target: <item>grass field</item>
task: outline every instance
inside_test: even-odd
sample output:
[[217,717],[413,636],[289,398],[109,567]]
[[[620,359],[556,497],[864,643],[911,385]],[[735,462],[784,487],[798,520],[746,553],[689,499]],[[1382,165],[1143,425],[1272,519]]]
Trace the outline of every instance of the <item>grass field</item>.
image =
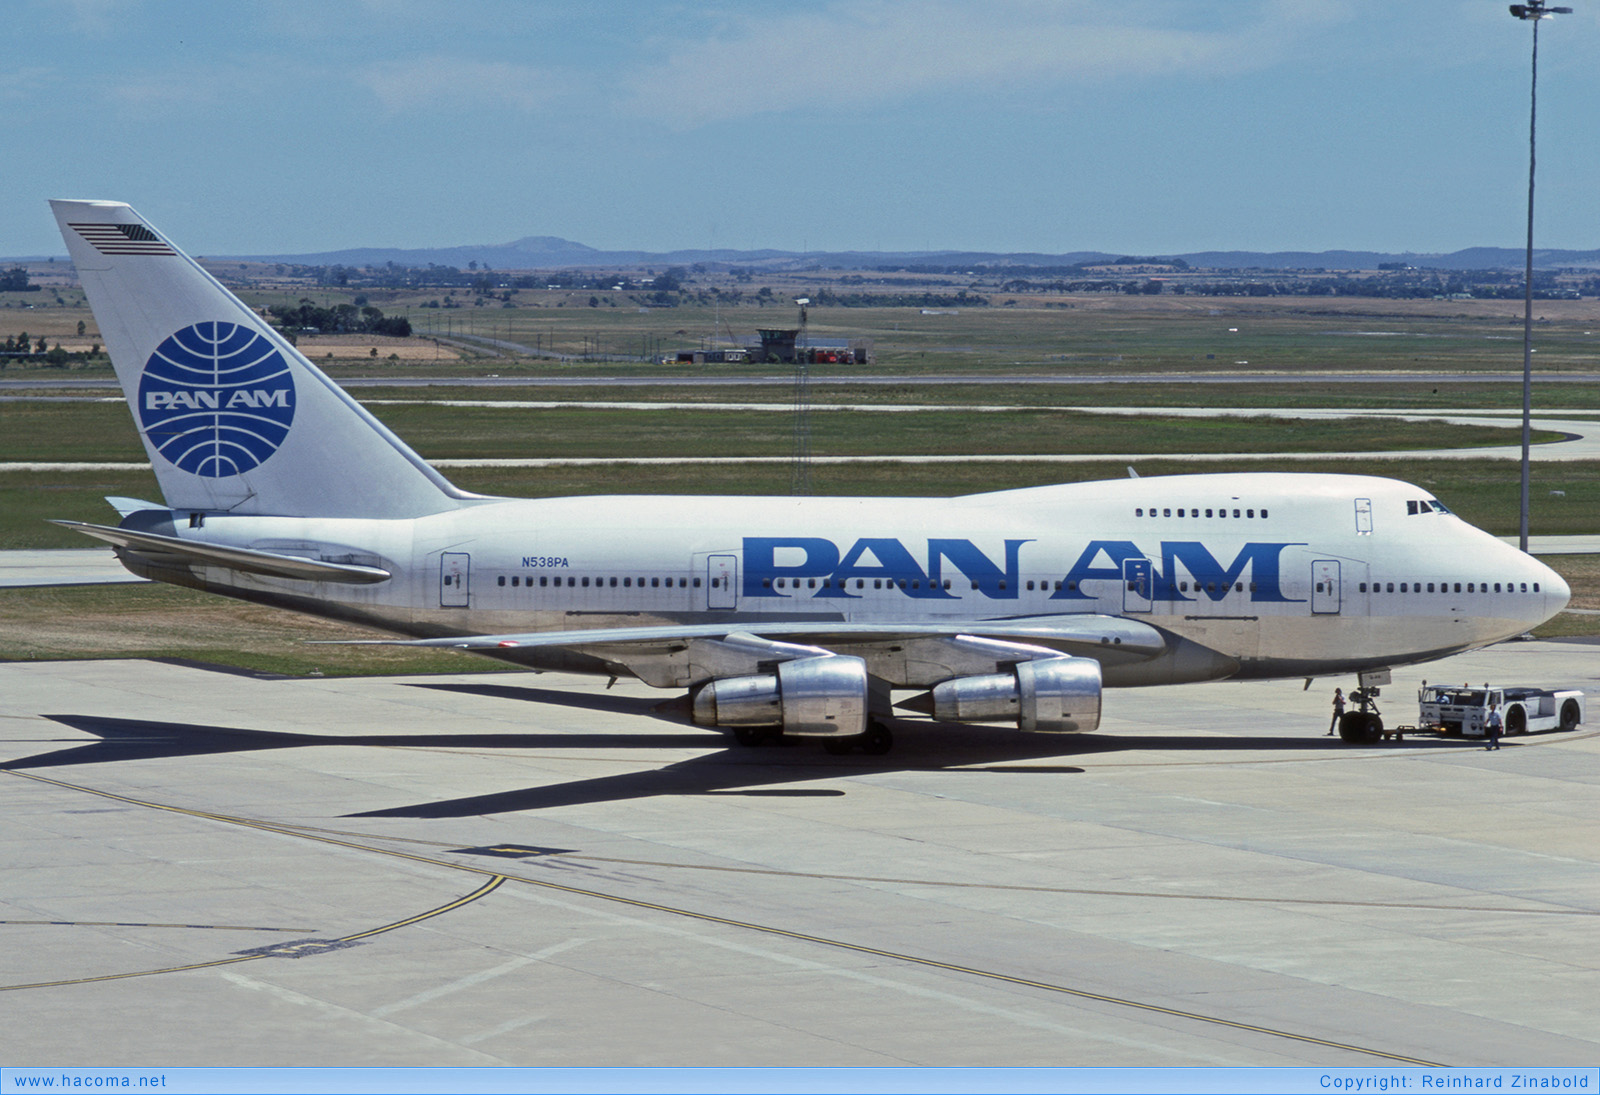
[[[1521,412],[1521,383],[1414,381],[1343,383],[1301,379],[1286,384],[1265,376],[1256,382],[1217,385],[1171,381],[1160,383],[1063,383],[1019,381],[1005,384],[915,383],[913,378],[888,378],[871,384],[814,374],[809,385],[813,405],[860,404],[931,406],[1004,405],[1041,408],[1108,407],[1153,410],[1205,406],[1261,409],[1343,408],[1353,411],[1387,410],[1423,414],[1445,410],[1465,409],[1518,416]],[[363,381],[351,390],[363,401],[438,399],[596,403],[620,402],[792,404],[792,371],[757,386],[727,376],[714,385],[681,386],[635,382],[488,387],[451,386],[447,381],[427,388],[390,387],[358,377],[359,369],[334,369],[341,378]],[[1536,385],[1535,413],[1556,414],[1568,409],[1600,414],[1600,384],[1543,379]]]
[[[1380,451],[1392,447],[1400,435],[1405,447],[1438,448],[1517,443],[1521,432],[1511,427],[1467,432],[1442,422],[1398,423],[1377,419],[1299,420],[1266,417],[1189,419],[1157,416],[1141,418],[1040,409],[996,414],[954,410],[921,412],[815,411],[810,416],[811,450],[815,455],[1048,454],[1322,451]],[[793,419],[786,406],[767,412],[621,410],[598,405],[538,409],[409,403],[371,406],[374,413],[427,459],[522,457],[604,457],[645,453],[658,456],[783,456],[793,452]],[[107,402],[0,402],[0,461],[130,461],[146,459],[125,403]]]
[[[1464,409],[1521,417],[1521,383],[1375,378],[1359,383],[1298,379],[1292,384],[1267,375],[1254,382],[1220,385],[1184,382],[1175,377],[1159,383],[1057,383],[1042,379],[1000,385],[951,382],[920,384],[913,378],[881,378],[869,383],[819,371],[809,383],[813,405],[860,404],[939,406],[1002,405],[1051,408],[1110,407],[1149,410],[1198,406],[1239,407],[1257,409],[1343,408],[1353,411],[1388,410],[1412,414]],[[715,373],[701,367],[695,375],[718,383],[690,386],[651,383],[650,378],[593,380],[597,366],[574,366],[555,376],[528,376],[526,385],[470,386],[454,381],[483,374],[483,369],[412,369],[391,373],[394,377],[429,377],[427,386],[385,386],[390,373],[370,378],[371,369],[336,364],[326,369],[363,401],[468,400],[483,402],[559,402],[585,405],[616,402],[792,404],[793,372],[770,371],[762,384],[751,381],[748,369]],[[1535,385],[1535,413],[1548,415],[1566,412],[1600,414],[1600,384],[1542,376]],[[0,373],[0,379],[103,380],[103,390],[73,393],[121,400],[110,367],[87,370],[14,369]],[[43,386],[9,391],[12,396],[59,397],[62,391]]]
[[451,652],[421,651],[392,647],[318,646],[312,641],[381,638],[377,633],[305,615],[245,604],[178,587],[152,584],[0,590],[0,660],[64,660],[119,658],[162,658],[190,660],[272,674],[370,675],[396,673],[486,672],[501,663]]
[[[993,306],[943,309],[931,315],[916,307],[811,307],[808,331],[813,338],[868,338],[875,344],[878,375],[958,371],[1160,373],[1180,371],[1445,372],[1521,371],[1521,301],[1399,301],[1353,298],[1127,297],[1116,293],[1073,296],[995,298]],[[795,326],[797,310],[787,302],[760,307],[744,303],[647,309],[625,294],[524,290],[505,306],[499,300],[460,295],[447,307],[425,307],[445,292],[360,292],[388,315],[408,317],[421,340],[439,336],[443,344],[409,363],[386,360],[398,348],[353,337],[343,340],[307,339],[302,348],[315,360],[392,376],[421,367],[516,373],[553,373],[570,366],[486,345],[489,338],[567,357],[607,359],[606,371],[645,379],[661,370],[642,362],[657,355],[699,348],[711,340],[751,341],[757,328]],[[1590,301],[1538,301],[1537,365],[1544,373],[1591,372],[1600,340],[1600,305]],[[80,290],[0,296],[0,338],[24,330],[71,348],[100,340]],[[241,290],[241,297],[257,308],[308,298],[321,306],[352,302],[357,292],[321,289],[288,291]]]

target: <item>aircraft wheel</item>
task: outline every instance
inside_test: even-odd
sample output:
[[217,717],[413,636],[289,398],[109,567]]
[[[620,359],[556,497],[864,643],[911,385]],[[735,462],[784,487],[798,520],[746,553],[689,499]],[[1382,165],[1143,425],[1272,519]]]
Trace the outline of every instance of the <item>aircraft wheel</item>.
[[781,730],[771,727],[750,727],[746,726],[734,728],[733,735],[739,745],[749,747],[758,747],[773,744],[781,734]]
[[1340,722],[1340,738],[1348,744],[1372,744],[1381,740],[1383,729],[1382,721],[1378,716],[1359,712],[1350,712],[1342,716]]
[[1559,728],[1563,731],[1571,731],[1577,727],[1579,720],[1579,707],[1576,700],[1568,699],[1563,704],[1560,711]]
[[893,746],[893,736],[887,725],[875,720],[869,723],[868,729],[861,737],[860,742],[862,751],[868,755],[877,756],[887,754]]

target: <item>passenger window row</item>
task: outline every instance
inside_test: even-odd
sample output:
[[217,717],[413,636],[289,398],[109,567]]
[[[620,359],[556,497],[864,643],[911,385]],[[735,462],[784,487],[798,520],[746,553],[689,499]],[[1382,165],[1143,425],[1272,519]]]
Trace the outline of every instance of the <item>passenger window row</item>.
[[[1196,507],[1178,507],[1175,514],[1178,518],[1201,518],[1202,510]],[[1204,508],[1203,517],[1229,518],[1229,511],[1227,507]],[[1253,508],[1240,509],[1233,508],[1230,515],[1235,518],[1255,519],[1258,512]],[[1150,507],[1148,517],[1174,517],[1174,510],[1169,507],[1163,507],[1159,510],[1155,507]],[[1135,509],[1135,517],[1146,517],[1146,511],[1142,506]],[[1262,507],[1259,516],[1264,519],[1268,517],[1268,509]]]
[[[923,588],[949,590],[953,588],[953,581],[947,577],[941,580],[930,579],[925,582],[921,579],[877,579],[870,579],[872,589],[904,589],[919,590]],[[773,579],[763,579],[763,588],[790,589],[835,589],[834,578],[786,579]],[[1025,584],[1026,591],[1077,591],[1079,582],[1058,580],[1052,582],[1045,580],[1028,580]],[[836,588],[865,590],[869,579],[858,578],[840,580]],[[1009,579],[999,579],[996,584],[999,590],[1008,590]],[[971,590],[978,590],[983,587],[979,580],[971,579]]]
[[[835,588],[834,578],[827,577],[821,579],[813,578],[805,579],[803,585],[801,579],[763,579],[762,588],[821,589],[826,590]],[[888,579],[879,578],[871,580],[873,589],[922,589],[924,585],[923,579]],[[951,579],[943,579],[942,584],[930,578],[925,585],[930,589],[952,589]],[[837,589],[851,589],[851,579],[841,579],[837,584]],[[854,579],[854,589],[865,589],[868,579]],[[1005,580],[1000,580],[1000,589],[1006,588]],[[974,580],[972,588],[976,590],[980,586]]]
[[[1457,592],[1480,593],[1491,592],[1490,583],[1467,582],[1464,591],[1462,582],[1427,582],[1425,591],[1423,582],[1399,582],[1397,591],[1395,582],[1371,582],[1371,592],[1432,593],[1436,592],[1443,593]],[[1497,593],[1529,592],[1529,582],[1495,582],[1491,591]],[[1363,581],[1359,586],[1359,592],[1368,592],[1369,583]],[[1531,592],[1537,593],[1541,591],[1540,583],[1534,581]]]
[[[662,578],[658,577],[584,577],[568,575],[539,575],[537,584],[541,588],[615,588],[619,587],[626,588],[702,588],[701,578],[673,577]],[[513,575],[509,577],[509,586],[514,587],[524,586],[531,589],[534,585],[534,576]],[[508,576],[499,575],[496,584],[503,587],[508,585]],[[712,578],[711,583],[712,588],[718,588],[720,579]]]

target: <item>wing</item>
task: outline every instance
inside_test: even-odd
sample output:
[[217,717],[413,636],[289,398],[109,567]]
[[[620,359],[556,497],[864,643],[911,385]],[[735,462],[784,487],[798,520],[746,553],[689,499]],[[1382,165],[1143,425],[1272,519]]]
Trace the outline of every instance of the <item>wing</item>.
[[1066,656],[1089,657],[1107,666],[1147,661],[1168,651],[1168,637],[1150,625],[1124,618],[1092,613],[999,620],[972,620],[906,624],[793,621],[651,626],[574,631],[494,634],[410,640],[375,640],[381,644],[471,650],[534,668],[627,674],[659,687],[689,687],[712,679],[756,673],[779,662],[830,654],[862,657],[871,675],[900,688],[926,687],[955,677],[992,672],[1025,661]]

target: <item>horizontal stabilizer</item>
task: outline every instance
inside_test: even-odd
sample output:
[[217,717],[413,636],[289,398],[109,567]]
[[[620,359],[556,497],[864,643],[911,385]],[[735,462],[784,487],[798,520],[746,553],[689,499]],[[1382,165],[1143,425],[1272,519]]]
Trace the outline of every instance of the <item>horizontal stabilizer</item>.
[[117,511],[119,516],[125,518],[133,513],[151,510],[159,511],[166,510],[166,506],[144,500],[118,496],[106,496],[105,500]]
[[237,571],[283,578],[351,584],[371,584],[389,580],[390,572],[380,568],[328,562],[270,552],[198,542],[156,534],[74,521],[57,520],[52,523],[106,542],[157,563],[220,567]]

